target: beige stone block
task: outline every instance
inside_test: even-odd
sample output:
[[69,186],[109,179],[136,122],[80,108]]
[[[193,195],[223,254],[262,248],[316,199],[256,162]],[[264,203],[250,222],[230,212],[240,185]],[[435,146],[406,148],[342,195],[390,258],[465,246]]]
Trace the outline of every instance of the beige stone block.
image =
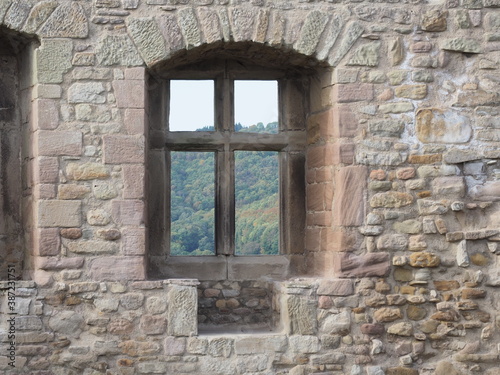
[[50,200],[43,200],[38,202],[38,225],[41,227],[78,227],[82,224],[81,201]]
[[64,200],[71,200],[80,199],[84,197],[90,192],[90,188],[84,185],[68,184],[58,185],[58,198]]
[[98,281],[120,281],[141,280],[145,280],[145,266],[143,257],[129,257],[112,256],[108,257],[100,257],[90,261],[89,270],[90,279]]

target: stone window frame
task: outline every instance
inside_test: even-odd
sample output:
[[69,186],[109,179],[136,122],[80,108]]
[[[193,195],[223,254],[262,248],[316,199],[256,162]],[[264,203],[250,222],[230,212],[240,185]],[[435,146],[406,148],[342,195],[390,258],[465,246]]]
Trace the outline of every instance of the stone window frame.
[[[149,78],[149,128],[150,152],[163,154],[163,160],[159,160],[165,171],[159,184],[157,178],[153,184],[150,177],[148,188],[151,196],[161,194],[160,209],[156,208],[158,200],[149,203],[150,242],[149,273],[153,278],[189,277],[202,280],[227,279],[258,279],[262,277],[270,277],[274,279],[284,279],[297,272],[290,267],[290,258],[296,254],[303,254],[304,248],[306,206],[305,201],[305,157],[307,145],[306,126],[309,96],[309,77],[295,69],[269,68],[247,63],[236,59],[214,59],[163,71]],[[280,255],[234,256],[234,198],[220,204],[222,197],[234,196],[234,183],[222,182],[222,176],[234,174],[231,164],[235,150],[254,151],[278,151],[280,156]],[[227,160],[219,164],[216,168],[216,230],[216,255],[204,256],[170,256],[168,252],[169,242],[170,183],[168,151],[215,151]],[[168,132],[165,125],[168,121],[169,83],[170,79],[189,80],[214,79],[215,115],[220,128],[215,132]],[[274,80],[278,81],[279,134],[238,133],[229,131],[234,125],[234,80]],[[224,229],[217,229],[221,221]],[[150,159],[149,165],[158,164]],[[163,216],[158,224],[159,216],[163,211]],[[162,193],[158,186],[165,186]]]

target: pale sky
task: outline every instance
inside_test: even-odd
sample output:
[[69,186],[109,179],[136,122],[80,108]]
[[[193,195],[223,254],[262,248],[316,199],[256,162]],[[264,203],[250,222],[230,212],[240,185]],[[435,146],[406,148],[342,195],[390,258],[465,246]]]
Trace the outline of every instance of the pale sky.
[[[170,80],[170,115],[169,122],[171,131],[192,131],[205,126],[213,126],[214,112],[214,80]],[[240,81],[235,81],[235,123],[240,123],[244,126],[249,126],[261,122],[265,125],[271,122],[278,121],[277,81]]]

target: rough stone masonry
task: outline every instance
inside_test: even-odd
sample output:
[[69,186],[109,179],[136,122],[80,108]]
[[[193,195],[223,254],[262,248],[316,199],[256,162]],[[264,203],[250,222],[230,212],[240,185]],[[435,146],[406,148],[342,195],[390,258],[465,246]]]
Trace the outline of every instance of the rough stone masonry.
[[[150,375],[154,374],[253,375],[432,375],[500,374],[500,0],[489,0],[155,0],[0,0],[0,321],[0,375]],[[149,76],[202,58],[216,51],[254,58],[263,66],[277,62],[314,71],[308,92],[299,93],[308,105],[303,125],[307,130],[304,190],[306,205],[303,249],[284,256],[282,277],[252,280],[252,272],[234,273],[226,280],[152,279],[148,261],[151,240],[147,216],[151,201],[148,150],[155,138],[149,132]],[[274,321],[273,332],[225,332],[223,327],[208,334],[199,329],[199,315],[213,322],[224,308],[243,322],[268,318]],[[15,278],[15,363],[12,367],[9,333],[11,278]],[[286,265],[300,264],[299,271],[287,274]]]

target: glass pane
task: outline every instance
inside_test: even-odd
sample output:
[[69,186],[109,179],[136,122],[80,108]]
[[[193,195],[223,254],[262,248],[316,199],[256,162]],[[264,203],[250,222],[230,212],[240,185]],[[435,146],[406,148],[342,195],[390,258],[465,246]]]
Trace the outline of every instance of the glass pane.
[[171,232],[170,255],[215,255],[214,229],[215,209],[215,173],[214,164],[215,156],[213,152],[171,152]]
[[214,80],[170,80],[169,131],[214,131]]
[[246,132],[269,133],[278,133],[278,85],[277,81],[254,81],[238,80],[234,82],[235,114],[235,131]]
[[235,156],[235,204],[236,212],[235,235],[235,255],[274,255],[279,254],[279,163],[278,152],[248,151],[236,151]]

